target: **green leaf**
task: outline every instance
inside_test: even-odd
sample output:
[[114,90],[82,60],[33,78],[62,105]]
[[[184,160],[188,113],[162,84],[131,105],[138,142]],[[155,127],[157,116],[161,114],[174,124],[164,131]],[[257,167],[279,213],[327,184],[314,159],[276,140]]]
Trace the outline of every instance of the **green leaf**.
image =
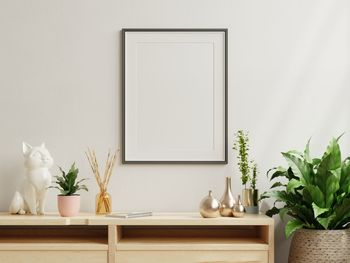
[[335,215],[334,214],[330,216],[325,218],[320,218],[322,217],[317,218],[317,220],[324,228],[325,229],[327,230],[329,225],[331,222],[335,217]]
[[312,161],[313,166],[317,166],[321,163],[321,159],[319,158],[313,158]]
[[304,158],[303,152],[302,154],[300,151],[295,150],[291,150],[287,152],[288,154],[295,155],[295,156],[300,158]]
[[310,156],[310,146],[309,148],[311,139],[310,137],[306,145],[304,152],[304,157],[306,161],[307,162],[311,164],[313,164],[313,161],[311,157]]
[[60,188],[61,195],[65,195],[63,196],[69,195],[69,191],[61,189]]
[[88,191],[88,189],[86,185],[80,185],[82,186],[78,186],[78,190],[83,190]]
[[63,169],[59,166],[58,167],[62,174],[62,178],[63,176],[65,179],[66,175]]
[[82,178],[84,179],[80,179],[80,180],[75,183],[78,184],[79,184],[84,181],[88,180],[88,178]]
[[265,214],[270,217],[271,217],[279,213],[280,210],[274,206],[275,207],[273,207],[267,211],[266,212]]
[[264,199],[270,198],[269,193],[270,192],[265,192],[267,191],[263,192],[260,196],[259,201],[263,200]]
[[267,176],[268,176],[271,171],[275,171],[274,172],[271,176],[270,181],[278,177],[286,177],[287,175],[287,170],[284,168],[280,166],[279,167],[275,167],[269,170],[268,169]]
[[275,182],[270,188],[272,189],[273,188],[284,186],[281,182]]
[[286,175],[288,179],[289,180],[296,179],[300,180],[301,179],[294,175],[294,174],[290,166],[287,171],[287,175]]
[[329,173],[328,177],[326,181],[326,196],[325,194],[326,200],[325,199],[326,204],[326,207],[330,207],[333,205],[334,197],[337,191],[339,190],[340,186],[339,184],[341,175],[341,168],[338,169],[329,171]]
[[294,155],[287,153],[282,153],[282,154],[285,158],[293,172],[293,173],[296,177],[300,178],[302,185],[310,184],[311,182],[310,174],[311,172],[309,165],[300,158],[294,156]]
[[275,198],[275,203],[278,202],[284,202],[290,205],[298,203],[302,201],[302,197],[295,194],[289,193],[285,192],[287,191],[274,190],[274,191],[265,192],[264,194],[264,198]]
[[302,185],[300,181],[295,179],[293,179],[289,181],[287,185],[287,191],[288,193],[292,191],[292,190],[297,188],[301,186]]
[[324,213],[329,211],[329,208],[321,208],[314,203],[312,203],[312,206],[315,218],[316,218],[320,215],[324,214]]
[[341,205],[337,206],[334,210],[336,216],[334,221],[336,222],[333,228],[336,228],[342,226],[342,223],[347,220],[350,222],[350,198],[345,198],[342,203]]
[[318,224],[314,217],[314,215],[312,210],[313,209],[305,205],[301,204],[301,202],[299,202],[295,204],[289,206],[291,211],[289,214],[298,219],[304,222],[308,227],[317,225]]
[[327,207],[329,207],[333,202],[334,198],[334,194],[336,193],[340,186],[339,185],[341,174],[341,168],[331,169],[334,165],[334,161],[332,161],[333,155],[331,152],[330,154],[326,155],[325,156],[318,167],[317,172],[315,178],[315,182],[316,184],[324,194],[325,200]]
[[298,219],[292,219],[286,224],[285,231],[286,238],[288,239],[292,233],[293,233],[297,230],[303,228],[304,224],[303,222]]
[[350,193],[350,161],[346,159],[346,160],[343,161],[341,171],[341,175],[339,184],[340,186],[341,191],[346,193]]
[[281,191],[276,190],[272,191],[271,191],[263,193],[263,195],[261,196],[265,197],[261,199],[270,198],[274,198],[278,201],[282,201],[284,202],[288,201],[287,193],[285,191]]
[[343,133],[336,138],[337,143],[345,133],[344,131]]
[[338,142],[334,137],[330,142],[322,158],[320,166],[321,167],[326,170],[335,170],[341,167],[341,153],[340,148]]
[[308,202],[311,205],[313,202],[320,207],[324,207],[325,205],[324,195],[318,186],[310,185],[304,187],[303,194],[304,200]]

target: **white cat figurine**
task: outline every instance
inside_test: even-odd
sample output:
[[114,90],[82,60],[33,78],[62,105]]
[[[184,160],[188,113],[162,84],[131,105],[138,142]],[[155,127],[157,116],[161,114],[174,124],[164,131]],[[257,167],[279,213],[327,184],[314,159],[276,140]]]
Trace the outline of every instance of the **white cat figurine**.
[[45,199],[47,190],[51,183],[52,176],[49,170],[53,164],[53,160],[44,143],[37,147],[33,147],[26,143],[23,143],[23,153],[25,158],[26,176],[19,190],[15,192],[13,199],[9,208],[9,212],[13,214],[21,214],[30,213],[34,215],[38,214],[43,215],[44,213]]

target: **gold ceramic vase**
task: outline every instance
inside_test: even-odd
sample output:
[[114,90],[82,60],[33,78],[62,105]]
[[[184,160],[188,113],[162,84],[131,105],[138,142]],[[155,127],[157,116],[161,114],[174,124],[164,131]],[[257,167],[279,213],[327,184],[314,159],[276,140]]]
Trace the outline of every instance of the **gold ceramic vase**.
[[241,200],[240,195],[238,195],[238,199],[236,204],[234,205],[232,209],[233,215],[235,217],[244,217],[244,206],[242,204]]
[[259,191],[256,189],[244,189],[242,193],[243,193],[243,205],[247,214],[259,214],[259,207],[258,203],[259,199]]
[[226,177],[226,182],[225,191],[220,201],[221,205],[220,210],[221,217],[222,216],[226,217],[233,216],[232,211],[232,209],[236,202],[232,194],[231,187],[231,177]]
[[96,214],[110,214],[112,211],[112,200],[110,195],[108,192],[104,191],[105,192],[99,192],[96,196]]
[[219,209],[220,207],[220,202],[212,196],[212,191],[209,191],[209,195],[202,199],[202,200],[199,208],[201,216],[205,218],[212,218],[219,217],[220,215]]
[[242,205],[245,207],[249,206],[253,206],[253,189],[243,189],[242,192]]

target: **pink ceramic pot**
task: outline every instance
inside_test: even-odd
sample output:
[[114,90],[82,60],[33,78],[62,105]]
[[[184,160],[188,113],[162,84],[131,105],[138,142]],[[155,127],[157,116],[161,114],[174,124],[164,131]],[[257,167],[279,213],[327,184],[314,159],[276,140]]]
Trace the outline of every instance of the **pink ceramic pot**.
[[58,204],[58,208],[59,212],[62,217],[70,217],[78,215],[80,208],[80,195],[65,196],[59,195],[57,196]]

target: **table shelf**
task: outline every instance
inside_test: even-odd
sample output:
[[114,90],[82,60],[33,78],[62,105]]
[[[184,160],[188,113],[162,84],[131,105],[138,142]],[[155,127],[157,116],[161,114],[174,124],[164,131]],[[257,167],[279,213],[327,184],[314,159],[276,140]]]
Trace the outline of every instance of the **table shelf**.
[[127,219],[122,219],[86,214],[82,214],[77,217],[67,218],[61,217],[57,214],[50,214],[43,216],[19,215],[11,215],[7,213],[0,213],[0,263],[45,263],[49,257],[51,263],[156,263],[165,262],[170,263],[221,262],[240,263],[244,262],[267,263],[274,263],[273,234],[274,220],[263,215],[247,215],[243,218],[224,218],[204,219],[197,213],[160,213],[150,217]]

